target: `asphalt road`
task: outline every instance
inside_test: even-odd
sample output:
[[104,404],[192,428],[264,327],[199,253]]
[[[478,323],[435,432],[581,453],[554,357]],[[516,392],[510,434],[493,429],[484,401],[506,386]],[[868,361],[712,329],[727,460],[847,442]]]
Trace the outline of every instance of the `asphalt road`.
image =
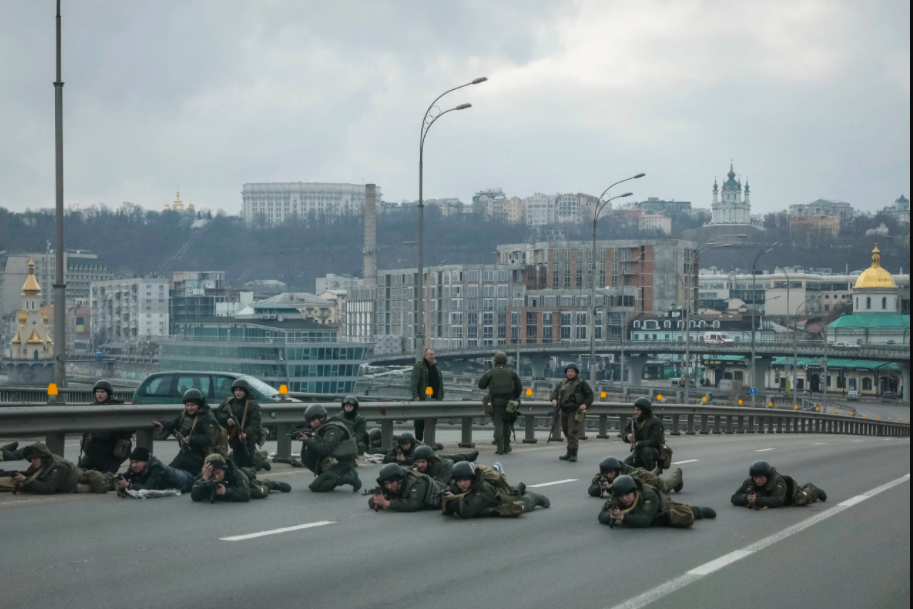
[[[514,519],[450,520],[433,511],[417,514],[373,513],[362,496],[343,489],[320,496],[305,489],[312,476],[302,470],[277,469],[272,475],[291,483],[295,491],[242,505],[193,504],[185,497],[139,501],[107,496],[0,497],[0,607],[195,607],[336,607],[374,609],[380,606],[436,608],[469,607],[677,607],[910,607],[910,479],[851,506],[838,504],[910,474],[910,440],[817,435],[728,435],[669,438],[686,476],[679,502],[712,506],[720,513],[715,521],[698,521],[693,529],[612,530],[595,521],[602,502],[587,496],[586,489],[601,457],[626,450],[619,441],[590,440],[582,446],[580,464],[558,462],[561,447],[522,446],[501,460],[512,483],[543,484],[574,480],[537,489],[552,499],[552,507]],[[829,492],[829,502],[808,507],[756,512],[730,506],[729,497],[746,475],[749,463],[762,456],[801,482],[812,481]],[[225,541],[221,538],[325,522],[330,524],[238,541]],[[771,544],[763,541],[817,517],[821,521]],[[742,559],[714,571],[706,565],[735,552]],[[367,487],[379,467],[362,465],[358,470]],[[495,460],[489,444],[480,442],[482,464]],[[156,444],[163,457],[174,447]],[[630,601],[646,593],[652,602]]]

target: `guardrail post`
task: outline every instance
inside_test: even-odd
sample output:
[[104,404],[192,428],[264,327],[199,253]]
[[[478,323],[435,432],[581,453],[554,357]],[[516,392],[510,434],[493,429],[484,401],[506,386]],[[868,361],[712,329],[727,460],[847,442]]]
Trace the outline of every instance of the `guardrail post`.
[[609,439],[608,430],[608,415],[604,415],[599,415],[598,421],[599,429],[598,433],[597,438],[602,439]]
[[423,439],[423,443],[433,447],[435,443],[436,439],[436,428],[437,418],[425,418],[425,429]]
[[528,444],[536,444],[537,440],[535,436],[535,416],[530,414],[524,416],[525,422],[524,421],[525,429],[525,436],[521,443]]
[[736,420],[737,418],[737,425],[736,434],[744,434],[745,432],[744,422],[745,418],[743,415],[737,415]]
[[472,439],[473,431],[473,417],[461,417],[461,441],[459,444],[459,448],[473,448],[474,446]]
[[787,430],[784,429],[784,418],[782,417],[777,417],[777,433],[781,434],[786,433]]
[[768,417],[762,416],[757,417],[758,428],[757,433],[760,434],[765,434],[766,432],[765,425]]
[[153,435],[151,430],[137,430],[135,434],[135,439],[136,447],[140,447],[148,449],[152,453],[154,454],[153,447]]
[[767,417],[768,425],[768,433],[772,434],[775,433],[775,427],[776,417],[770,416],[771,417]]
[[732,414],[726,417],[726,425],[725,434],[734,434],[734,423]]
[[287,463],[291,461],[291,456],[292,438],[288,437],[288,433],[291,431],[293,426],[290,424],[278,424],[276,428],[277,438],[277,453],[275,459],[276,462]]
[[722,434],[721,424],[722,422],[722,415],[717,415],[713,418],[715,419],[714,424],[713,434],[718,435]]
[[701,417],[701,423],[700,434],[705,435],[709,433],[709,419],[708,415],[704,414]]
[[393,434],[393,429],[394,421],[391,419],[386,419],[381,421],[382,441],[382,450],[386,452],[390,450],[393,446],[394,441]]
[[672,414],[672,430],[671,435],[676,436],[680,436],[681,434],[680,422],[680,418],[678,414]]
[[695,415],[689,414],[687,417],[687,428],[686,435],[696,435],[694,421]]
[[755,434],[755,416],[748,415],[747,418],[747,426],[746,433],[751,434]]
[[65,439],[65,434],[61,433],[51,433],[46,435],[45,443],[52,454],[64,457]]
[[586,415],[583,420],[579,422],[578,435],[578,440],[583,440],[585,441],[589,439],[586,434]]

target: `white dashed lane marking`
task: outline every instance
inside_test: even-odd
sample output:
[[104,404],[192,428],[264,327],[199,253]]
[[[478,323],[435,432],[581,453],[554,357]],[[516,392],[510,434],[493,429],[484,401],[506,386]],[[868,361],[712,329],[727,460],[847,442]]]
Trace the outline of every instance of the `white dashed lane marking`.
[[284,533],[294,531],[324,526],[334,524],[334,521],[321,521],[319,522],[311,523],[282,528],[242,535],[220,538],[223,541],[241,541],[266,536]]

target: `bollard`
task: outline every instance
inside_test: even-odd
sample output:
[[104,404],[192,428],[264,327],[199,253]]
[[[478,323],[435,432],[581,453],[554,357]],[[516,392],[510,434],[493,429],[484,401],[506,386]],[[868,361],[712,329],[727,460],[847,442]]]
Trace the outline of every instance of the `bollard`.
[[525,436],[521,443],[528,444],[536,444],[537,440],[535,436],[535,417],[532,415],[525,415],[524,418]]
[[608,415],[599,415],[598,421],[599,429],[598,433],[597,438],[602,439],[609,439],[608,430]]
[[47,435],[45,439],[45,443],[52,455],[57,455],[64,458],[65,434],[61,433],[53,433]]
[[694,415],[690,413],[687,417],[687,428],[686,435],[696,435],[694,423]]
[[394,442],[393,431],[394,421],[385,419],[381,421],[382,441],[382,449],[385,453],[392,449]]
[[680,418],[678,414],[672,414],[672,430],[671,435],[676,436],[681,436],[680,422]]
[[473,417],[461,417],[461,441],[458,446],[461,448],[474,448],[474,444],[472,440],[473,432]]
[[292,442],[292,438],[288,437],[288,433],[292,430],[293,426],[290,424],[278,424],[276,428],[277,438],[277,453],[274,462],[289,463],[291,459]]

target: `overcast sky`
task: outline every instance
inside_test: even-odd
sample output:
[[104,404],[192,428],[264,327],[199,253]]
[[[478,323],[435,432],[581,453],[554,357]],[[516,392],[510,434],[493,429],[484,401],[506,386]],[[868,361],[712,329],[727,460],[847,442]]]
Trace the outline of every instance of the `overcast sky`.
[[[500,185],[508,196],[564,192],[600,193],[609,183],[642,170],[648,176],[632,184],[636,199],[673,198],[709,208],[714,176],[723,179],[733,158],[736,172],[751,183],[754,213],[825,198],[848,201],[864,210],[878,210],[910,191],[910,0],[735,1],[467,0],[448,2],[381,0],[294,1],[164,0],[64,0],[63,14],[66,204],[119,206],[125,200],[156,210],[174,198],[176,188],[198,207],[240,212],[242,183],[277,181],[376,182],[387,201],[416,200],[419,127],[426,107],[441,91],[483,75],[490,81],[449,95],[442,106],[471,102],[474,108],[444,117],[429,134],[425,158],[425,196],[470,198],[479,189]],[[54,0],[0,0],[0,206],[16,210],[54,205]]]

